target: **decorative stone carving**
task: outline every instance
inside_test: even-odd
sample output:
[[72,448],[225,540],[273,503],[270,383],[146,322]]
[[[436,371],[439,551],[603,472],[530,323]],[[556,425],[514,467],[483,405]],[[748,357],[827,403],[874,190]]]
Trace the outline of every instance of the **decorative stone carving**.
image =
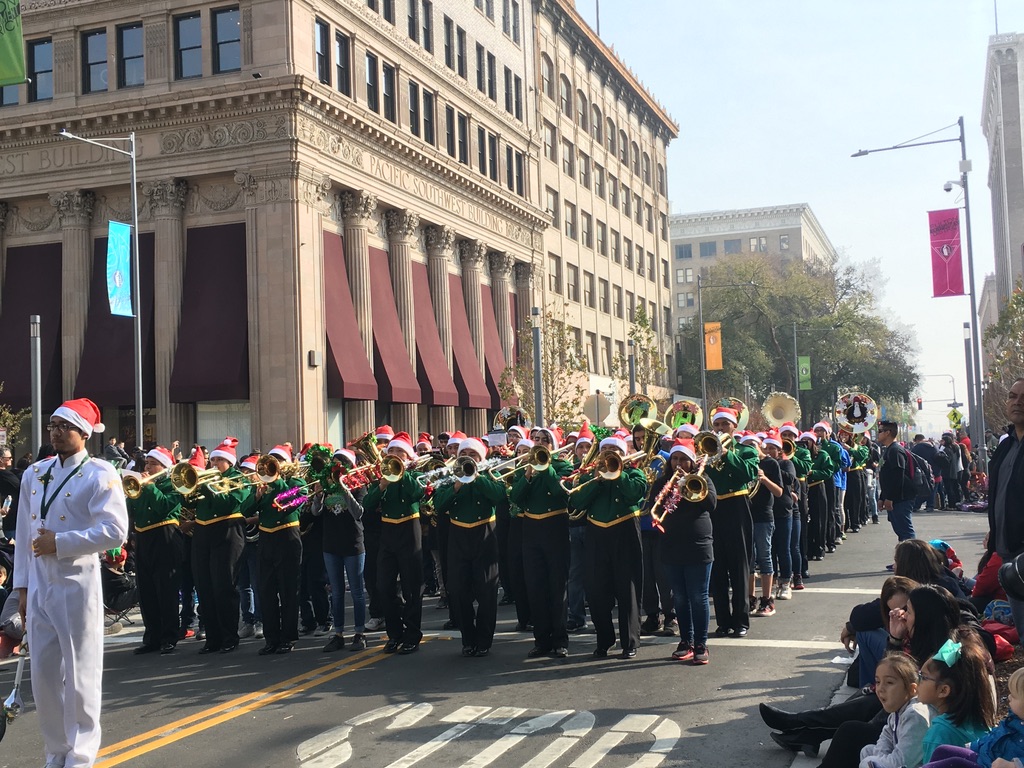
[[300,179],[299,183],[300,195],[303,202],[325,214],[329,212],[331,205],[331,192],[333,184],[329,175],[324,174],[317,179]]
[[48,203],[43,203],[24,206],[10,206],[6,234],[14,236],[25,233],[36,233],[46,231],[54,231],[59,229],[59,221],[56,209]]
[[385,215],[387,230],[389,239],[393,241],[397,240],[407,242],[417,239],[420,222],[419,215],[408,210],[388,210]]
[[489,257],[490,270],[492,277],[509,280],[511,276],[515,263],[514,256],[508,252],[490,252]]
[[339,158],[348,163],[361,167],[363,163],[363,150],[345,137],[337,134],[331,133],[307,119],[300,119],[298,126],[299,137],[321,152]]
[[341,197],[342,215],[346,225],[366,227],[372,220],[378,203],[376,196],[363,191],[342,193]]
[[167,77],[167,54],[166,50],[168,35],[167,23],[148,20],[145,25],[145,39],[146,49],[145,64],[147,81],[163,79]]
[[181,179],[171,179],[155,182],[147,182],[142,185],[142,193],[146,200],[150,213],[155,216],[180,218],[183,213],[189,190],[188,183]]
[[283,178],[257,178],[252,174],[245,171],[237,171],[234,177],[235,182],[241,187],[246,206],[273,203],[289,199],[287,183]]
[[10,210],[9,204],[5,202],[0,202],[0,235],[6,231],[8,217]]
[[448,256],[452,250],[455,236],[455,231],[452,227],[446,226],[430,226],[425,228],[426,243],[429,255],[441,255]]
[[459,250],[461,263],[464,270],[469,269],[473,269],[480,270],[486,257],[488,250],[487,245],[479,241],[473,241],[465,240],[460,242],[460,246]]
[[516,282],[522,284],[532,286],[536,273],[534,264],[527,262],[517,262],[514,266],[515,276]]
[[[197,185],[191,188],[187,198],[188,210],[189,214],[217,213],[240,208],[244,189],[239,186],[231,186],[227,184],[218,183],[207,185]],[[252,178],[245,174],[246,178]]]
[[242,52],[243,64],[251,64],[253,60],[253,34],[252,11],[251,6],[247,6],[242,10],[241,27]]
[[206,149],[213,149],[231,146],[243,146],[252,144],[289,138],[286,118],[282,116],[276,116],[265,119],[261,118],[211,125],[205,124],[162,134],[160,138],[161,155],[170,155]]
[[62,227],[73,226],[89,227],[91,221],[96,201],[95,195],[92,191],[80,190],[54,193],[49,194],[50,203],[56,210]]

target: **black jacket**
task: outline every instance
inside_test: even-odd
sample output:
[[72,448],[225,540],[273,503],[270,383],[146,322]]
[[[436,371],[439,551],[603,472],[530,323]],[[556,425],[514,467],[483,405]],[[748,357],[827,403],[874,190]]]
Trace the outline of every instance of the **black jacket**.
[[[1006,513],[1001,534],[997,539],[1002,541],[1008,550],[998,554],[1014,556],[1024,550],[1024,447],[1019,450],[1013,467],[1003,467],[1007,454],[1012,446],[1011,441],[1016,438],[1012,436],[999,444],[989,463],[989,479],[988,514],[990,531],[995,532],[995,514],[994,503],[1000,475],[1006,471],[1012,471],[1012,476],[1007,490]],[[1007,433],[1013,435],[1013,425],[1007,426]]]
[[914,499],[916,495],[908,471],[908,462],[913,461],[907,450],[897,442],[893,442],[884,451],[881,467],[878,474],[879,486],[879,498],[883,501],[888,500],[895,503],[908,499]]

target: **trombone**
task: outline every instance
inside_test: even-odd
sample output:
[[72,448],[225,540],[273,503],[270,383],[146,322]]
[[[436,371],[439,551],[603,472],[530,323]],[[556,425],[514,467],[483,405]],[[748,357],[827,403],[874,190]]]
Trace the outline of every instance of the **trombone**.
[[[273,455],[264,455],[259,458],[256,465],[256,472],[265,483],[271,483],[279,479],[300,476],[310,470],[311,464],[305,461],[283,462]],[[322,464],[320,470],[324,470]]]
[[164,469],[154,474],[146,476],[137,476],[133,474],[126,474],[122,479],[122,485],[126,497],[130,499],[137,499],[141,496],[144,486],[155,482],[169,475],[170,469]]
[[184,460],[175,465],[170,471],[169,477],[175,490],[183,496],[191,496],[200,490],[200,486],[207,485],[222,477],[220,471],[215,468],[199,470]]

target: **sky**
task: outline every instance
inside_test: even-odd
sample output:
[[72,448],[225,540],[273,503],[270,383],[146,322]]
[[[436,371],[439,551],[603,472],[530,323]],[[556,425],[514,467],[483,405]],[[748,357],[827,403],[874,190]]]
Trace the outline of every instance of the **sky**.
[[[578,0],[577,10],[594,28],[599,1],[601,39],[610,44],[679,125],[680,135],[669,146],[668,170],[671,213],[808,203],[835,247],[854,263],[878,261],[879,271],[864,288],[877,294],[884,316],[915,334],[924,410],[917,415],[926,434],[936,435],[946,426],[947,402],[967,400],[963,323],[970,319],[970,298],[932,298],[927,211],[963,205],[958,188],[944,193],[944,182],[959,178],[960,147],[957,142],[850,158],[856,150],[892,146],[952,125],[929,139],[957,137],[956,119],[965,117],[967,156],[974,163],[969,178],[976,286],[980,295],[985,275],[994,271],[987,143],[981,129],[984,79],[989,37],[997,31],[994,0]],[[1024,0],[998,1],[998,33],[1024,33]]]

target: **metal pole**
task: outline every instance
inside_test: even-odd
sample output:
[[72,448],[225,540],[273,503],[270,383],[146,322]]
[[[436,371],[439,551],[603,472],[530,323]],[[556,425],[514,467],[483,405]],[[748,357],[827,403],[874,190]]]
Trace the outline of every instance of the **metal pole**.
[[964,322],[964,346],[966,370],[968,383],[968,411],[972,432],[976,429],[977,425],[976,402],[973,390],[973,369],[971,351],[972,336],[970,323]]
[[595,421],[597,425],[601,425],[600,414],[600,397],[601,393],[600,390],[595,390],[595,402],[596,416]]
[[134,317],[135,394],[136,408],[136,445],[138,449],[144,449],[143,440],[143,373],[140,262],[137,186],[136,149],[135,131],[130,133],[131,191],[132,220],[133,232],[132,285]]
[[39,315],[30,315],[30,350],[31,384],[32,424],[32,444],[29,449],[35,457],[42,444],[43,419],[42,408],[41,379],[41,319]]
[[629,351],[628,358],[629,390],[631,395],[636,394],[636,378],[635,365],[634,342],[631,338],[628,342]]
[[697,293],[698,315],[701,386],[702,407],[705,411],[705,418],[709,417],[707,410],[707,394],[705,350],[706,336],[703,319],[702,304],[702,276],[698,271],[697,280]]
[[534,405],[535,413],[534,426],[544,426],[542,386],[541,357],[541,342],[540,311],[538,307],[532,307],[531,313],[533,321],[532,333],[533,343],[534,378]]
[[968,396],[974,391],[974,406],[975,412],[972,416],[971,425],[977,445],[978,463],[982,471],[987,470],[987,451],[984,439],[984,400],[981,383],[982,374],[978,322],[977,298],[975,284],[970,205],[968,183],[968,170],[970,165],[967,159],[963,116],[958,121],[960,133],[961,159],[961,182],[964,195],[964,200],[967,246],[967,254],[971,309],[970,339],[973,362],[973,375],[969,381]]

